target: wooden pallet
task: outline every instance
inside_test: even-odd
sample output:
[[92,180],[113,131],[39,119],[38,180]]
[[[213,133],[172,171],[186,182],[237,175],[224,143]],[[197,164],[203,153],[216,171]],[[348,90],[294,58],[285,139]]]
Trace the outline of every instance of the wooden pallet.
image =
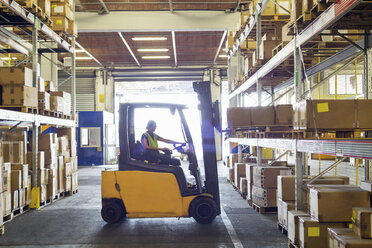
[[38,114],[38,108],[36,107],[30,107],[18,105],[14,105],[16,106],[0,106],[1,109],[5,109],[10,110],[21,112],[27,113]]
[[249,206],[252,206],[252,199],[248,199],[247,201]]
[[13,217],[13,212],[11,211],[10,213],[4,216],[3,217],[3,224],[4,224],[11,221],[12,220],[14,216]]
[[62,112],[50,111],[50,115],[51,117],[62,118],[62,114],[63,116]]
[[252,203],[252,208],[257,212],[261,214],[272,213],[276,213],[277,211],[277,207],[263,207],[256,205],[258,204]]
[[62,117],[64,119],[66,119],[71,120],[72,118],[72,116],[71,115],[67,115],[63,114]]
[[74,189],[74,190],[64,192],[64,196],[70,196],[74,195],[78,193],[78,189]]
[[39,110],[39,114],[42,115],[47,116],[51,116],[50,113],[51,111],[50,110],[40,109]]
[[284,225],[281,223],[277,222],[277,229],[281,231],[283,234],[287,236],[288,230],[288,228]]
[[20,207],[14,210],[13,211],[13,216],[16,217],[30,210],[29,205],[25,205],[25,206]]

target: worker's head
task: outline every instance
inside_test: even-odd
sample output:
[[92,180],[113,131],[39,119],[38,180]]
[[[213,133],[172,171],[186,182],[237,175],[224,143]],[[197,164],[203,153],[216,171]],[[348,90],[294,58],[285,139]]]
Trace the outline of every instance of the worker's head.
[[149,130],[147,131],[151,133],[155,132],[156,128],[156,122],[153,120],[149,120],[147,124],[146,129]]

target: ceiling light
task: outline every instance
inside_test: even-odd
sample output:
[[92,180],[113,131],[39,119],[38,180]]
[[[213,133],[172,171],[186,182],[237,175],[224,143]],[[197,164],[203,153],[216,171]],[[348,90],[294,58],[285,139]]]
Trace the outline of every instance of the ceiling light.
[[217,57],[223,58],[227,58],[228,56],[229,55],[224,55],[222,54]]
[[4,57],[0,58],[2,60],[8,60],[12,59],[13,60],[17,60],[17,57],[7,58],[9,57]]
[[132,40],[135,41],[160,41],[167,40],[167,37],[132,37]]
[[159,49],[137,49],[138,52],[166,52],[170,50],[166,48],[161,48]]
[[94,58],[88,57],[77,57],[74,59],[79,60],[91,60]]
[[168,59],[171,57],[169,56],[142,56],[142,59]]

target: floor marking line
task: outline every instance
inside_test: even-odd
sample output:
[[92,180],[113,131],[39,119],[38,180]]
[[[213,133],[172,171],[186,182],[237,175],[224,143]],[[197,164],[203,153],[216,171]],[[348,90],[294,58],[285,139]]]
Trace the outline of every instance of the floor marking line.
[[232,242],[235,248],[242,248],[244,247],[237,235],[237,234],[230,220],[224,210],[222,206],[221,209],[221,217],[226,228],[228,232]]

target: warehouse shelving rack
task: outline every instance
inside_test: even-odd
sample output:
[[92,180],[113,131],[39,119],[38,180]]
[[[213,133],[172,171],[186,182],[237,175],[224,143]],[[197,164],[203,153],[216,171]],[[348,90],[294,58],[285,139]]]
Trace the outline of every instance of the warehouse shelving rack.
[[[297,102],[305,96],[304,82],[304,75],[302,61],[301,47],[316,37],[324,30],[332,26],[344,16],[361,3],[361,0],[338,0],[327,9],[293,38],[289,43],[266,63],[261,66],[258,70],[237,88],[231,91],[229,95],[230,104],[236,105],[237,101],[242,94],[255,85],[257,94],[258,106],[261,106],[262,98],[262,86],[261,79],[267,75],[282,63],[292,56],[294,60],[294,70],[293,77],[274,87],[273,91],[277,92],[293,85]],[[363,140],[352,139],[348,140],[329,140],[315,139],[311,140],[295,139],[245,138],[229,138],[229,142],[238,143],[239,162],[241,162],[243,145],[248,145],[257,147],[257,161],[258,165],[262,165],[262,147],[272,148],[287,151],[294,151],[295,155],[296,177],[296,210],[302,210],[302,181],[305,170],[305,153],[310,153],[325,154],[340,157],[350,157],[366,159],[367,163],[365,176],[367,180],[370,179],[369,163],[369,159],[372,159],[372,141],[367,139]],[[371,36],[367,30],[364,34],[364,40],[357,42],[349,41],[351,45],[343,50],[305,71],[309,75],[313,75],[337,63],[356,55],[364,53],[365,79],[366,80],[365,93],[367,99],[371,97],[372,84],[368,75],[369,71],[372,67],[370,47],[372,47],[371,40]],[[256,54],[258,56],[261,39],[261,14],[270,0],[264,0],[257,4],[255,16],[253,14],[236,41],[232,49],[228,52],[229,64],[229,71],[232,67],[232,60],[234,56],[240,56],[240,47],[250,34],[253,29],[256,28],[256,39],[257,43]]]
[[[39,18],[32,13],[21,6],[17,1],[7,0],[0,0],[2,7],[0,10],[0,24],[2,32],[0,34],[0,41],[12,48],[10,49],[0,49],[1,53],[19,53],[32,56],[33,82],[37,89],[40,75],[36,72],[39,70],[38,65],[41,61],[41,55],[44,53],[69,53],[72,57],[72,61],[70,77],[71,83],[72,119],[72,120],[58,118],[8,110],[0,109],[0,117],[1,123],[5,125],[24,126],[32,126],[32,150],[33,154],[32,165],[32,190],[38,191],[37,186],[37,173],[38,135],[40,132],[40,124],[52,125],[75,128],[76,124],[75,119],[76,105],[75,100],[76,86],[75,38],[70,38],[70,43],[56,33],[46,24],[39,20]],[[23,39],[11,31],[3,29],[3,26],[14,27],[20,27],[21,31],[23,27],[32,27],[32,32],[23,31],[25,34],[30,36],[30,42]],[[56,44],[56,48],[52,48],[45,44],[47,42]],[[31,208],[38,208],[40,203],[32,204]],[[40,48],[41,45],[47,48]],[[36,194],[33,191],[32,195]]]

